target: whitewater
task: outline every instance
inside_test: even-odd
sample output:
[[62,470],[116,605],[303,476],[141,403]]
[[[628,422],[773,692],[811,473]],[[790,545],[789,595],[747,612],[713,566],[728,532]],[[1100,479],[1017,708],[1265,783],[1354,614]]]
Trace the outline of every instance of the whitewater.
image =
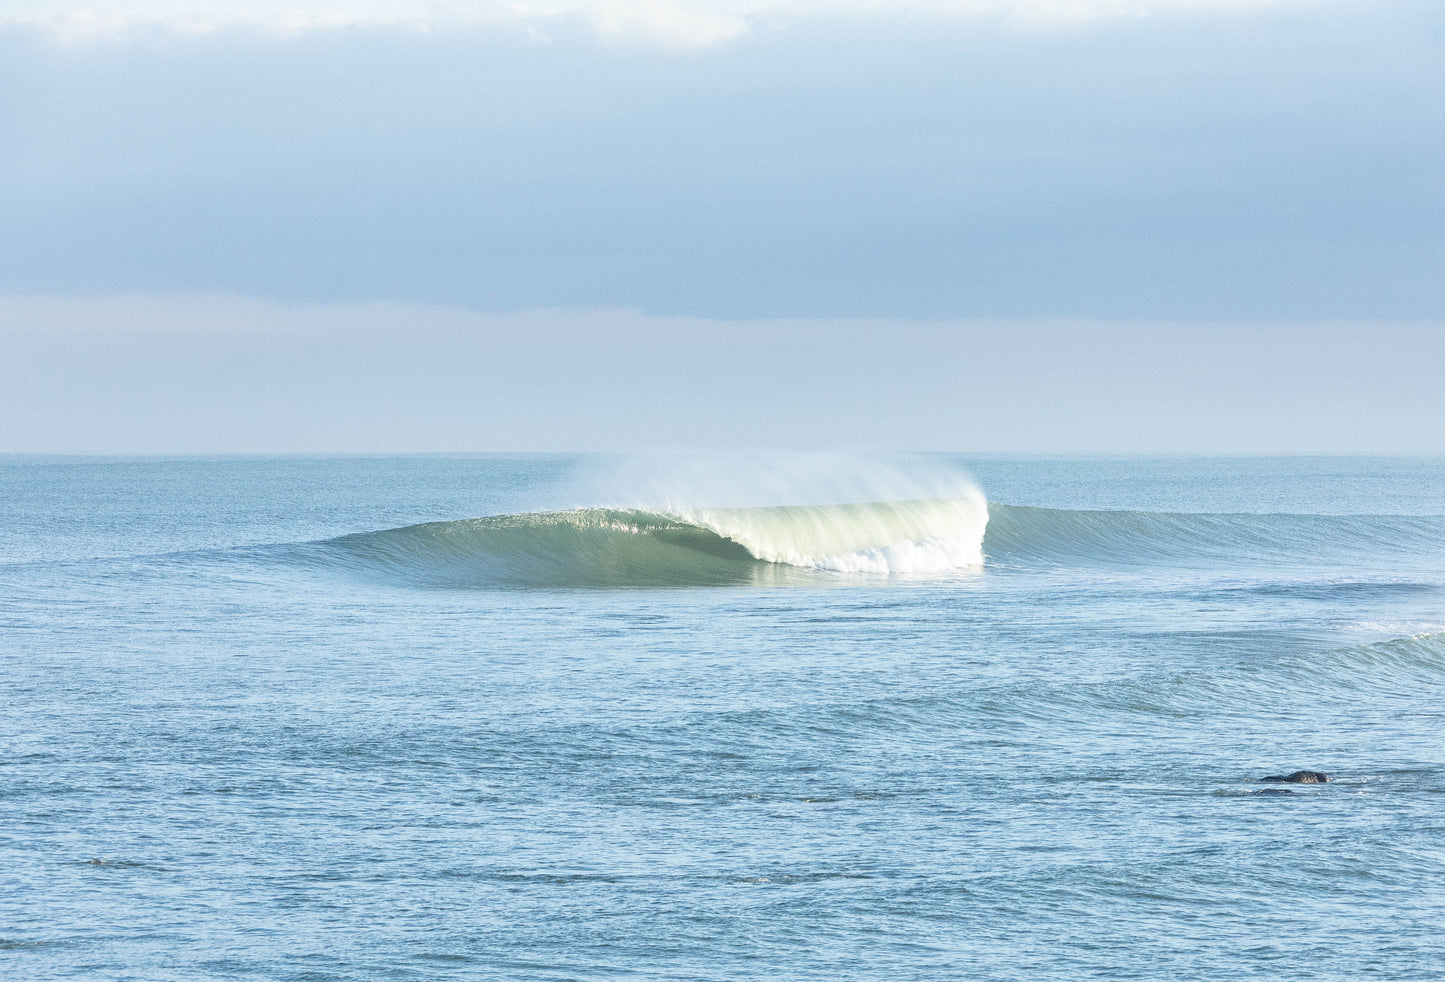
[[[1409,458],[684,457],[522,456],[0,459],[0,976],[30,979],[913,979],[1440,978],[1445,954],[1445,460]],[[1329,774],[1323,785],[1261,784],[1299,769]]]

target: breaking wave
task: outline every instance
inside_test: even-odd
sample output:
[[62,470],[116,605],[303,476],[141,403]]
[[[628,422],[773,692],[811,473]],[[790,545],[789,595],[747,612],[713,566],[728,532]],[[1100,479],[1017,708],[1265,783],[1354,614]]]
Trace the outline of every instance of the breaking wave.
[[303,559],[420,584],[451,586],[577,587],[820,583],[829,575],[926,574],[979,569],[1155,568],[1162,569],[1317,567],[1345,577],[1365,567],[1377,573],[1435,568],[1445,559],[1445,516],[1179,513],[1056,509],[988,503],[978,491],[952,497],[842,504],[727,508],[589,508],[499,515],[359,533],[300,548]]
[[353,565],[433,585],[565,587],[741,584],[817,580],[817,574],[935,574],[980,567],[988,507],[981,494],[964,497],[851,504],[710,509],[643,509],[587,508],[439,522],[346,536],[320,544],[331,555]]

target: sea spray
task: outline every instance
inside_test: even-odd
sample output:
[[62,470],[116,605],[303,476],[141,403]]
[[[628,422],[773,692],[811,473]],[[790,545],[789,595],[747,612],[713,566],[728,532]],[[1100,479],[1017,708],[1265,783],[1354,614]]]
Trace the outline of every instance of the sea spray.
[[598,506],[625,507],[684,513],[692,510],[851,504],[969,498],[980,494],[977,483],[958,463],[934,456],[825,453],[723,452],[662,454],[590,458],[567,478],[565,506],[559,493],[557,511],[566,506]]

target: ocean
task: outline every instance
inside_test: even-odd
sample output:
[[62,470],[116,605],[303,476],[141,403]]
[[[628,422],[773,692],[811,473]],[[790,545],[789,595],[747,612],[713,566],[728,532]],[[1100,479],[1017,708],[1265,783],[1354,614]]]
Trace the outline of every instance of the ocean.
[[[637,459],[596,455],[144,458],[0,456],[0,977],[19,980],[765,979],[1445,979],[1445,460],[1393,458],[1082,458],[681,454]],[[1327,773],[1328,784],[1261,783],[1302,769]]]

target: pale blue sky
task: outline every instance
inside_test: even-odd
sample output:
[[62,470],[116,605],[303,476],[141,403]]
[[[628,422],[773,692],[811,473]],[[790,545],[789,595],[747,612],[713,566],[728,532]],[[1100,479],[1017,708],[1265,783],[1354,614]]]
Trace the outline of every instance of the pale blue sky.
[[[699,364],[662,442],[1008,450],[1445,450],[1445,399],[1426,387],[1403,402],[1383,388],[1349,395],[1360,426],[1344,428],[1326,411],[1340,371],[1316,358],[1238,377],[1296,394],[1250,425],[1202,402],[1175,416],[1147,380],[1153,362],[1175,363],[1173,389],[1206,400],[1242,389],[1202,367],[1238,360],[1206,339],[1281,359],[1279,338],[1344,356],[1382,331],[1401,384],[1445,365],[1445,5],[1433,2],[1004,2],[537,2],[506,18],[498,5],[276,0],[260,5],[24,0],[0,18],[0,292],[1,449],[560,449],[646,445],[633,411],[599,396],[588,366],[610,323],[645,324],[663,340],[630,349],[643,365],[605,370],[660,378],[706,334],[730,354]],[[966,351],[1008,353],[1030,332],[1059,331],[1084,384],[1022,399],[1023,421],[990,437],[935,426],[944,379],[1004,399],[1001,382],[980,385]],[[233,316],[250,302],[272,312],[272,351],[303,354],[317,330],[371,396],[333,387],[330,426],[267,418],[241,395],[255,385],[302,386],[297,364],[238,367],[219,340],[252,330]],[[520,425],[480,396],[419,411],[407,393],[428,386],[422,365],[457,357],[428,324],[490,323],[462,347],[487,362],[486,342],[535,322],[532,309],[559,316],[552,348],[501,358]],[[796,405],[763,426],[729,392],[757,394],[736,344],[780,387],[819,393],[893,387],[892,403],[870,415],[840,396],[821,422]],[[336,320],[384,303],[393,346],[421,345],[405,387],[386,382],[392,363]],[[166,385],[90,339],[102,320],[110,338],[135,337]],[[1132,344],[1130,331],[1170,326],[1205,353],[1173,359],[1168,341]],[[932,381],[914,387],[886,363],[892,349]],[[408,426],[376,428],[388,409]],[[952,330],[969,344],[923,340]]]

